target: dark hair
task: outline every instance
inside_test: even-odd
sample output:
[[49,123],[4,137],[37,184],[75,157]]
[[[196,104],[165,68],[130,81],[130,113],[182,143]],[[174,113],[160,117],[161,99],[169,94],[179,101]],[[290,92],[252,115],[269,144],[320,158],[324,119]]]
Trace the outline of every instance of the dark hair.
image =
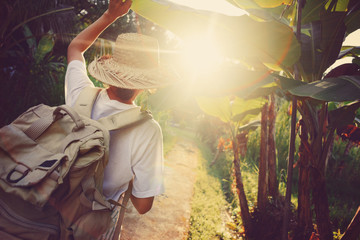
[[119,98],[122,100],[127,101],[131,99],[134,95],[136,91],[137,90],[131,89],[127,89],[114,87],[113,90],[114,94]]

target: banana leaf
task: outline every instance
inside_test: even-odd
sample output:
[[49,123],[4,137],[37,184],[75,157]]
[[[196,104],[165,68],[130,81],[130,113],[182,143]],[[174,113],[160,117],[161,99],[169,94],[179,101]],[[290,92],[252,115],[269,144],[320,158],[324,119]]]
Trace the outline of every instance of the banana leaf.
[[334,78],[324,78],[323,80],[317,81],[311,83],[305,84],[301,86],[290,89],[289,90],[290,93],[296,96],[303,97],[307,97],[323,101],[343,102],[346,101],[354,101],[360,99],[360,76],[341,76]]
[[299,80],[296,80],[292,78],[289,78],[278,75],[273,74],[274,77],[276,77],[277,81],[279,84],[282,90],[287,91],[291,89],[293,89],[297,87],[306,85],[306,83]]
[[338,57],[338,59],[340,59],[344,57],[347,57],[360,56],[360,47],[348,46],[343,46],[341,49],[341,51]]
[[38,64],[43,60],[46,55],[47,54],[52,51],[53,48],[55,43],[53,37],[50,35],[44,35],[40,40],[37,47],[36,51],[34,55],[35,62]]
[[285,20],[286,24],[293,23],[295,19],[294,14],[296,13],[296,9],[295,4],[291,5],[293,1],[289,0],[258,0],[226,0],[230,3],[236,7],[246,10],[250,15],[249,16],[255,20],[262,22],[264,21],[268,21],[276,19],[281,21]]
[[343,75],[360,75],[360,65],[359,65],[352,63],[345,63],[347,64],[343,64],[331,70],[330,72],[326,74],[326,78],[330,78],[339,77]]
[[321,78],[325,70],[335,62],[338,58],[345,35],[346,27],[343,20],[344,20],[346,13],[344,12],[324,12],[317,21],[313,21],[303,26],[303,30],[309,33],[309,36],[305,34],[302,34],[302,51],[300,61],[306,76],[307,81],[310,82]]
[[242,124],[245,124],[252,120],[261,112],[261,108],[266,101],[265,99],[261,98],[249,100],[245,100],[235,97],[236,98],[224,97],[215,98],[203,97],[197,97],[196,100],[201,110],[207,114],[218,118],[225,123],[238,122]]
[[249,93],[260,87],[274,82],[275,78],[270,72],[265,70],[261,71],[252,71],[243,69],[239,67],[224,67],[214,72],[210,72],[198,75],[196,80],[192,84],[193,92],[198,96],[222,96],[235,95],[242,98],[246,97]]
[[280,6],[284,4],[286,5],[290,5],[292,2],[292,0],[270,0],[272,1],[266,0],[254,0],[254,2],[256,2],[260,7],[265,8],[274,8]]
[[188,37],[203,35],[215,41],[222,52],[224,56],[234,59],[248,60],[257,59],[270,68],[276,70],[292,66],[296,63],[300,56],[300,46],[293,32],[292,28],[278,21],[258,22],[247,16],[230,16],[192,9],[192,8],[182,6],[163,0],[134,0],[132,6],[132,10],[151,21],[171,31],[185,41]]
[[247,131],[249,131],[254,130],[261,126],[261,122],[260,120],[257,120],[253,121],[238,128],[238,132]]
[[[346,16],[345,21],[346,26],[347,30],[347,34],[349,34],[355,31],[360,28],[360,11],[359,9],[357,10],[352,12]],[[360,2],[357,2],[357,8],[359,8],[360,6]]]
[[360,107],[360,102],[356,101],[334,110],[330,111],[329,112],[329,127],[334,128],[339,128],[345,126],[349,124],[352,124],[356,116],[356,112]]

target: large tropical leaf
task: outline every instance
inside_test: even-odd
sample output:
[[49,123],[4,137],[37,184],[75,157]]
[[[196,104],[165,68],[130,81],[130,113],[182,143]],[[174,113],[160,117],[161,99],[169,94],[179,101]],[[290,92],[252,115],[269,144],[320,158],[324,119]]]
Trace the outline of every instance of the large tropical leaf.
[[325,70],[335,62],[338,58],[343,56],[352,51],[348,50],[339,55],[345,36],[360,27],[360,21],[357,21],[358,13],[356,12],[359,5],[352,0],[340,0],[326,1],[308,0],[303,10],[303,18],[302,22],[303,26],[303,32],[309,35],[302,34],[302,47],[301,64],[306,75],[304,79],[309,82],[321,79]]
[[360,10],[353,12],[346,17],[345,22],[347,30],[347,34],[349,34],[359,29],[360,27]]
[[302,24],[308,24],[308,23],[320,20],[320,10],[321,12],[324,8],[327,2],[328,1],[311,0],[307,0],[304,7],[302,11]]
[[326,78],[320,81],[313,82],[308,84],[290,89],[289,92],[294,95],[302,97],[308,97],[319,100],[324,101],[342,102],[347,101],[354,101],[360,99],[360,76],[341,76],[334,78]]
[[288,5],[292,3],[292,0],[227,0],[234,5],[244,9],[252,9],[269,8],[273,8],[278,7],[284,4]]
[[343,46],[340,53],[338,57],[338,59],[340,59],[344,57],[347,57],[360,56],[360,47],[347,46]]
[[168,29],[180,37],[184,40],[195,35],[202,35],[213,39],[222,50],[224,55],[231,58],[248,60],[257,59],[273,69],[279,70],[279,67],[290,67],[297,61],[300,55],[300,48],[295,36],[291,28],[277,21],[263,22],[258,22],[247,16],[229,16],[196,10],[171,3],[164,0],[152,1],[154,0],[135,0],[132,5],[132,9],[137,13],[150,20]]
[[347,11],[349,2],[349,0],[337,0],[335,4],[335,1],[327,1],[327,5],[326,3],[325,7],[327,10],[336,11]]
[[235,122],[239,122],[243,124],[247,123],[251,120],[255,118],[261,111],[261,107],[262,107],[266,100],[261,98],[249,100],[245,100],[238,98],[223,97],[219,98],[197,97],[196,99],[199,106],[201,110],[207,114],[218,118],[222,121],[226,123]]
[[310,35],[302,34],[301,39],[302,44],[300,62],[303,68],[304,74],[303,76],[304,80],[310,81],[314,78],[316,78],[316,74],[319,70],[323,53],[320,46],[322,37],[321,30],[322,30],[321,25],[321,21],[314,21],[302,26],[302,29]]
[[355,31],[360,28],[360,1],[356,0],[350,0],[348,6],[348,13],[346,17],[345,22],[347,29],[347,34],[349,34]]
[[260,6],[259,5],[254,2],[256,1],[248,0],[227,0],[227,1],[235,6],[239,7],[243,9],[260,9]]
[[275,82],[269,86],[261,87],[256,89],[248,94],[245,98],[246,99],[251,99],[255,98],[268,96],[273,93],[277,91],[279,88],[276,84]]
[[261,122],[260,120],[256,120],[254,121],[253,121],[238,128],[239,133],[240,132],[245,131],[249,131],[254,130],[261,126]]
[[330,78],[339,77],[343,75],[352,75],[352,76],[356,75],[360,75],[360,66],[356,64],[352,63],[346,63],[348,64],[343,64],[333,69],[328,73],[326,74],[326,78]]
[[52,36],[50,35],[44,35],[40,40],[34,56],[35,61],[37,64],[41,62],[47,53],[48,54],[53,49],[54,45],[54,40]]
[[267,8],[274,8],[280,6],[284,4],[289,5],[292,3],[292,0],[254,0],[254,2],[256,2],[260,7]]
[[265,70],[261,71],[255,71],[245,70],[238,66],[234,66],[230,67],[224,67],[214,72],[210,71],[206,73],[198,75],[196,80],[192,84],[193,92],[197,95],[204,96],[219,96],[236,95],[243,98],[247,96],[251,92],[260,87],[268,84],[274,82],[275,78],[270,72]]
[[279,84],[282,90],[286,91],[292,89],[296,88],[297,87],[306,85],[306,83],[302,81],[277,75],[273,75],[276,77],[277,81]]
[[329,111],[329,127],[336,128],[340,128],[353,123],[354,120],[356,115],[356,111],[360,108],[360,102],[356,101],[339,108],[332,111]]
[[245,98],[256,89],[263,86],[267,86],[272,83],[277,79],[277,76],[265,71],[250,71],[242,69],[238,67],[232,67],[230,68],[221,68],[222,70],[214,73],[199,75],[196,79],[192,81],[185,77],[180,81],[164,89],[160,89],[149,97],[150,104],[157,108],[164,110],[174,109],[174,108],[192,100],[194,96],[209,97],[213,97],[217,99],[221,99],[226,96],[236,95],[240,98]]
[[304,72],[306,75],[304,79],[309,82],[321,79],[322,76],[325,70],[335,62],[338,58],[345,35],[346,28],[343,21],[346,13],[342,12],[336,12],[326,13],[324,12],[318,21],[313,21],[308,24],[303,26],[303,30],[307,32],[310,35],[302,34],[302,54],[300,59]]
[[324,71],[337,60],[339,54],[344,40],[346,28],[344,21],[346,14],[342,12],[332,12],[334,13],[327,14],[321,17],[321,40],[320,44],[322,55],[320,67],[317,73],[317,77],[319,80]]
[[244,9],[250,14],[249,16],[255,20],[260,21],[268,21],[276,19],[281,21],[287,18],[287,23],[291,22],[292,24],[295,19],[294,15],[296,8],[296,4],[293,4],[292,7],[288,5],[293,3],[293,0],[288,1],[278,0],[254,0],[256,1],[250,0],[226,0],[230,3],[239,8]]

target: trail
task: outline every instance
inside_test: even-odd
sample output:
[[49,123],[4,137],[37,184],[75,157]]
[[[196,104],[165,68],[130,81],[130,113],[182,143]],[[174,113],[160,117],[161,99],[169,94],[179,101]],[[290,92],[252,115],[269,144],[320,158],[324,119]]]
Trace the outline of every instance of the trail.
[[124,221],[123,228],[120,240],[127,240],[182,240],[187,238],[191,208],[191,200],[193,192],[193,186],[195,182],[197,162],[199,151],[191,142],[182,139],[177,141],[173,149],[169,152],[165,158],[165,194],[155,197],[154,203],[151,211],[143,215],[138,214],[130,202],[129,202]]

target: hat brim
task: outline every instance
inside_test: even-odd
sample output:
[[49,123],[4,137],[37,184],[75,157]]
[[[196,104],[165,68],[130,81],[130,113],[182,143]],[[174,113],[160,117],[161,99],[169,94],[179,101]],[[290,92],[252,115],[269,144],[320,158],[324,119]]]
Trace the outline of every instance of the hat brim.
[[91,75],[99,81],[109,85],[121,88],[128,89],[151,89],[164,87],[175,82],[179,80],[179,76],[170,66],[166,65],[160,65],[156,68],[148,68],[146,69],[133,67],[118,63],[111,57],[104,59],[96,59],[88,65],[88,70]]

